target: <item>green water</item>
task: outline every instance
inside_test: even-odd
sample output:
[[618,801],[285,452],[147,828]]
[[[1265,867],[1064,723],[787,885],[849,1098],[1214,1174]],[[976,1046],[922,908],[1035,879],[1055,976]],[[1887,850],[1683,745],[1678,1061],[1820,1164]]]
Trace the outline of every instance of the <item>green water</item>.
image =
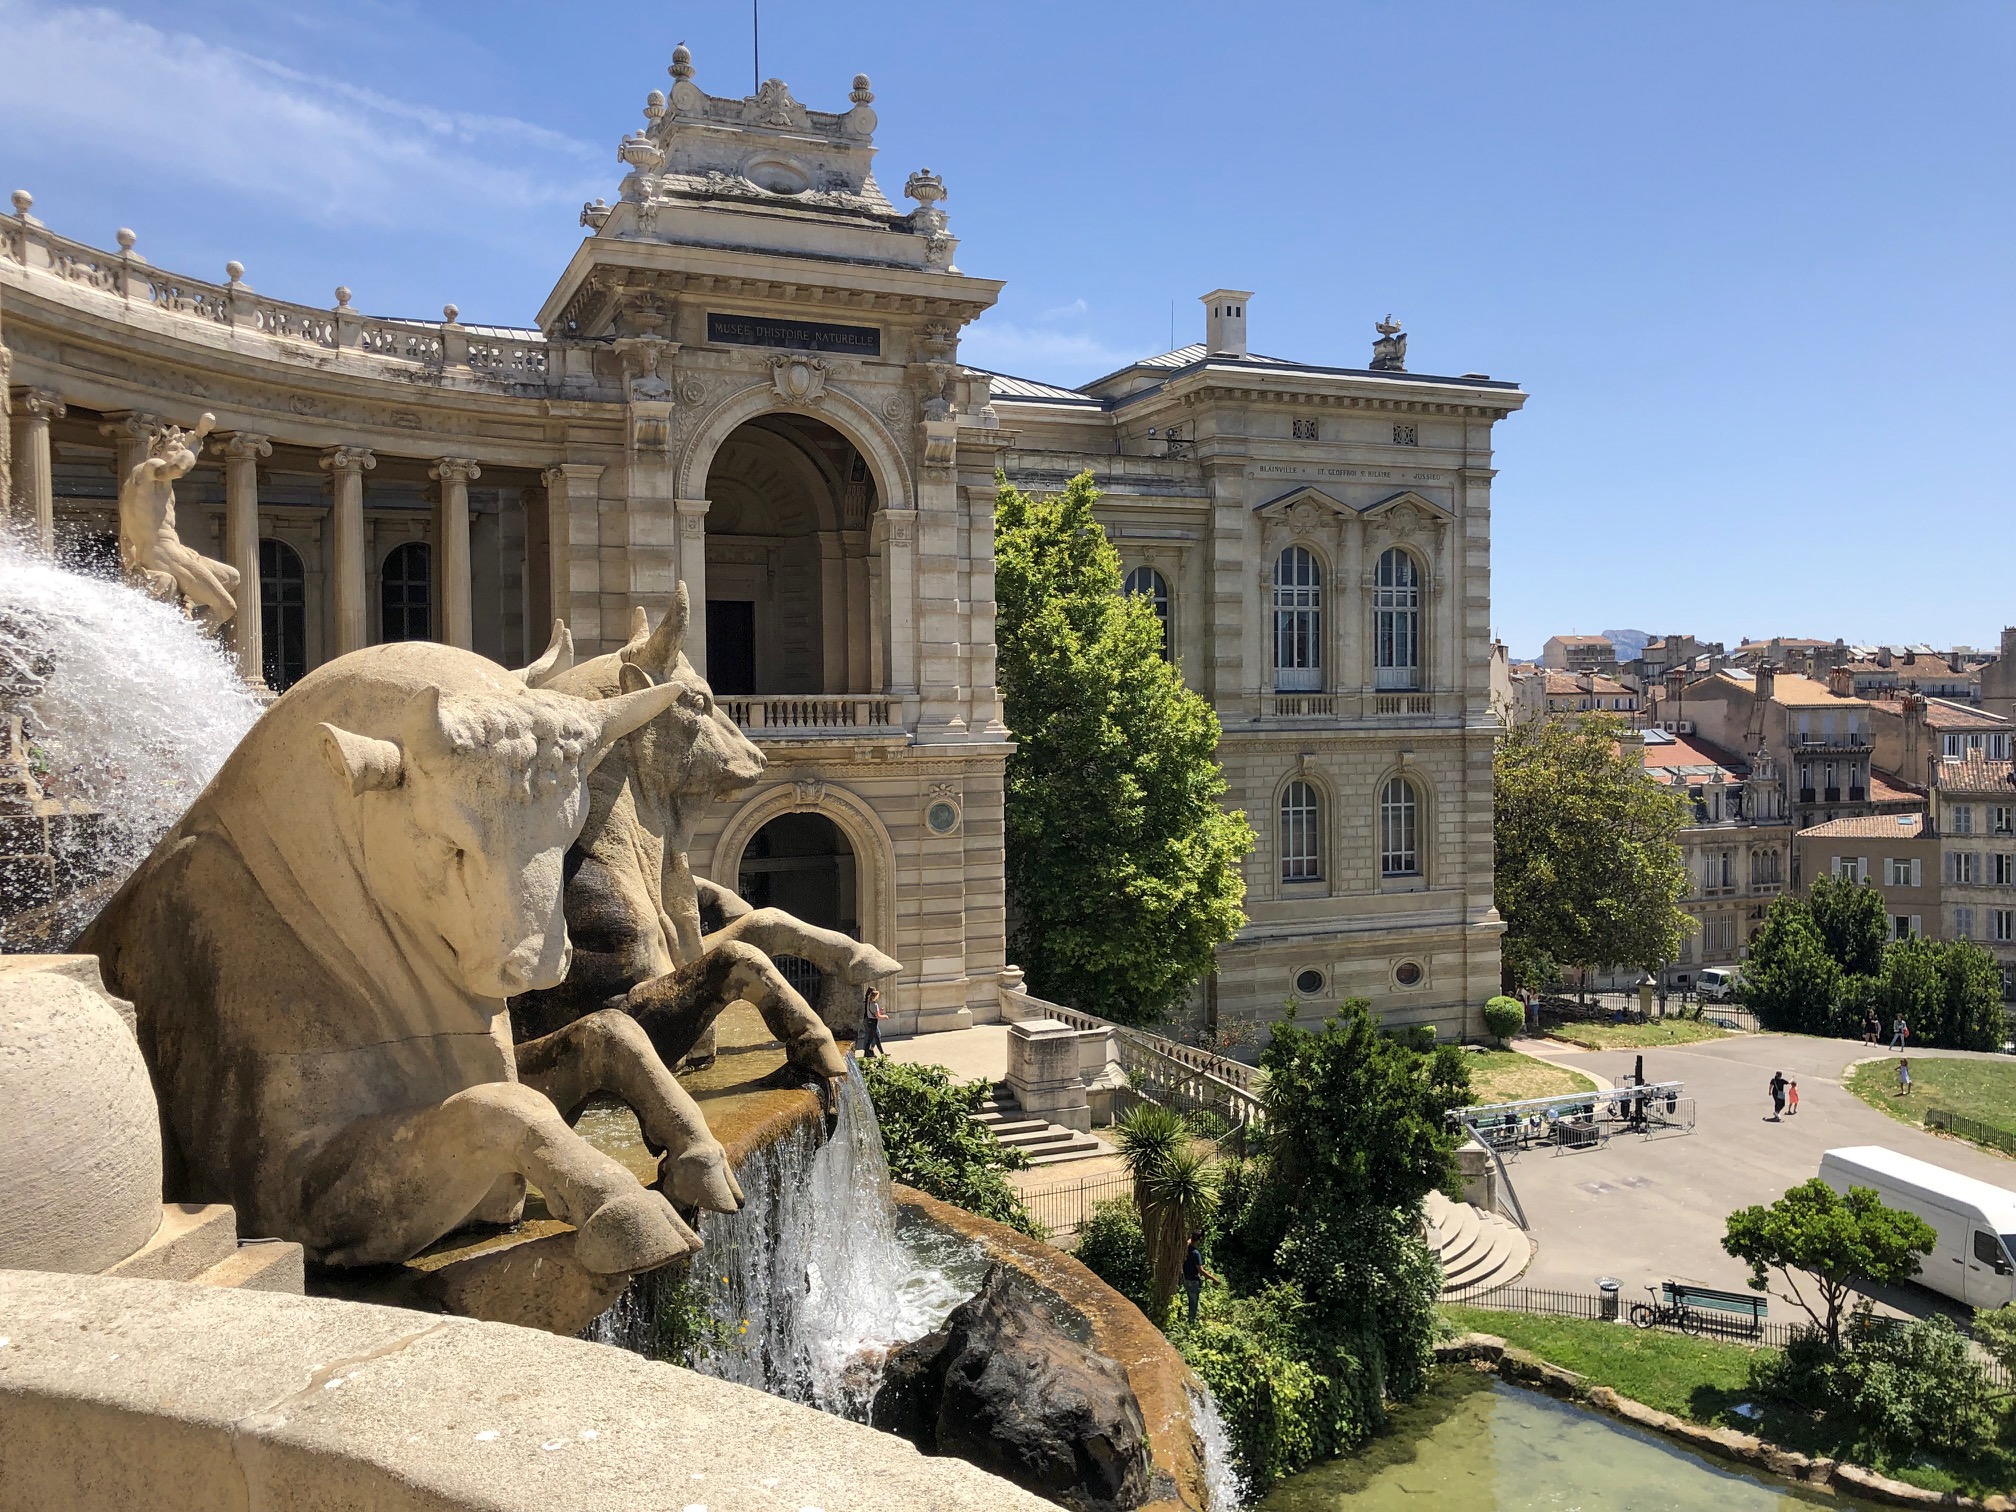
[[1303,1472],[1277,1486],[1259,1505],[1260,1512],[1427,1512],[1772,1512],[1809,1512],[1816,1505],[1859,1510],[1864,1504],[1825,1494],[1801,1491],[1713,1464],[1603,1416],[1504,1384],[1492,1376],[1450,1369],[1425,1396],[1396,1412],[1393,1432],[1371,1443],[1362,1454]]

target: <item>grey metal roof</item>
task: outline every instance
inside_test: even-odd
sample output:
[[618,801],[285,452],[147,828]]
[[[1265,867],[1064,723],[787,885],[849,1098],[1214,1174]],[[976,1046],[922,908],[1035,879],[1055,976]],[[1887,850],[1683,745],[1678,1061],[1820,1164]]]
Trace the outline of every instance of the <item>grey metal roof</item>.
[[1073,389],[975,368],[973,371],[986,373],[990,381],[991,397],[1068,404],[1078,407],[1104,408],[1102,400]]

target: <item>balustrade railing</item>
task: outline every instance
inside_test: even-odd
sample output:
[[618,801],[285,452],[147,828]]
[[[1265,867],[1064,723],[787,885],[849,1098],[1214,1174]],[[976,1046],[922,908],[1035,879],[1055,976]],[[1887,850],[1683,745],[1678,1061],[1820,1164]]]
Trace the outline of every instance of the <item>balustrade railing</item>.
[[0,264],[10,264],[27,272],[214,328],[255,333],[273,340],[279,353],[288,356],[288,344],[361,352],[399,367],[435,373],[459,373],[473,382],[510,387],[547,387],[559,375],[541,331],[483,327],[472,331],[454,324],[366,317],[342,303],[328,310],[258,296],[240,280],[238,265],[231,265],[232,282],[220,284],[158,269],[129,250],[108,253],[59,235],[21,211],[0,219]]
[[736,723],[749,731],[892,730],[899,727],[897,701],[883,696],[759,696],[726,697],[719,700]]

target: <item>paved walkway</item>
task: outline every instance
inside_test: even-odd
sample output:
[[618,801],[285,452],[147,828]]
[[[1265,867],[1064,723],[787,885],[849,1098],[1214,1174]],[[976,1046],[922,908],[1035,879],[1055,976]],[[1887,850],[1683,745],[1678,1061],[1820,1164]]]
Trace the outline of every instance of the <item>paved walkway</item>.
[[[1646,1140],[1622,1135],[1600,1149],[1569,1153],[1527,1152],[1508,1167],[1539,1247],[1523,1285],[1585,1291],[1603,1274],[1622,1279],[1627,1300],[1647,1284],[1671,1278],[1737,1290],[1746,1284],[1747,1270],[1719,1246],[1728,1214],[1740,1207],[1775,1200],[1786,1189],[1816,1174],[1823,1150],[1844,1145],[1880,1145],[2016,1190],[2016,1162],[1900,1123],[1855,1097],[1841,1083],[1848,1066],[1877,1052],[1860,1041],[1773,1035],[1745,1035],[1643,1052],[1648,1081],[1681,1080],[1698,1108],[1695,1134]],[[1630,1076],[1637,1051],[1582,1051],[1552,1043],[1518,1048],[1611,1082]],[[1798,1083],[1802,1102],[1798,1116],[1771,1122],[1768,1083],[1775,1070]],[[1886,1301],[1920,1314],[1940,1305],[1928,1294],[1911,1287]],[[1912,1051],[1914,1061],[1963,1052]]]

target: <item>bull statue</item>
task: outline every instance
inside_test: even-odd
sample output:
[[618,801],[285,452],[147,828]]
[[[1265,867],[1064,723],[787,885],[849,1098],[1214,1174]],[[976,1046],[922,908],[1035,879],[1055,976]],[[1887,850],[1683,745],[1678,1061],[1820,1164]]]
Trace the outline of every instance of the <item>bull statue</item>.
[[564,985],[513,999],[513,1024],[523,1037],[549,1035],[584,1016],[619,1006],[641,1023],[667,1066],[711,1059],[713,1022],[732,1001],[750,1001],[786,1048],[788,1064],[804,1077],[829,1081],[845,1071],[829,1026],[774,965],[772,956],[786,952],[809,961],[830,979],[857,987],[897,974],[901,965],[874,947],[775,909],[754,909],[728,888],[692,874],[687,852],[695,825],[709,804],[750,788],[766,769],[764,757],[713,699],[707,685],[681,652],[692,612],[682,583],[655,633],[643,608],[634,610],[631,641],[619,651],[573,666],[566,627],[557,625],[553,645],[525,676],[546,689],[602,701],[670,686],[678,695],[664,712],[621,745],[590,779],[590,815],[568,860],[567,919],[576,954]]
[[[458,1226],[518,1221],[529,1180],[555,1216],[575,1226],[574,1259],[605,1277],[654,1268],[700,1247],[672,1204],[730,1212],[742,1196],[717,1141],[632,1017],[591,1012],[536,1042],[514,1045],[506,1000],[561,984],[572,953],[563,918],[564,860],[588,813],[588,777],[615,746],[673,706],[684,690],[670,682],[599,702],[542,690],[469,651],[414,641],[355,651],[309,674],[265,713],[196,802],[82,935],[78,948],[98,954],[110,989],[136,1004],[138,1034],[162,1104],[170,1196],[236,1206],[242,1231],[298,1240],[313,1260],[340,1267],[404,1261]],[[648,1144],[663,1155],[656,1191],[577,1135],[569,1121],[598,1092],[633,1108]]]

